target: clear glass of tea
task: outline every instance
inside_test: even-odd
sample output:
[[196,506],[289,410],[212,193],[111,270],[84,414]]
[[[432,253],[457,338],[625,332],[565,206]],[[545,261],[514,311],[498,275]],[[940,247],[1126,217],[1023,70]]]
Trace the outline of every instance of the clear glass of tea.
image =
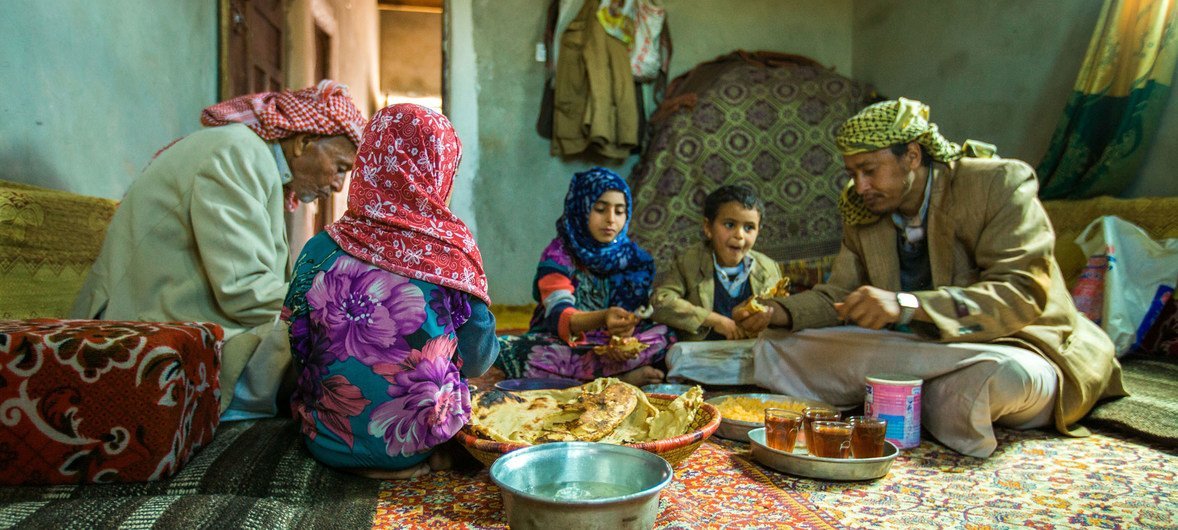
[[854,416],[847,419],[852,426],[852,433],[851,440],[852,454],[854,458],[873,458],[883,456],[884,451],[887,425],[886,420],[864,416]]
[[808,440],[811,438],[812,424],[814,420],[831,420],[836,421],[840,419],[839,413],[837,410],[825,407],[806,407],[803,412],[804,420],[804,428],[802,437],[798,443],[808,446],[809,444]]
[[809,441],[809,452],[815,456],[829,458],[849,458],[851,453],[851,441],[852,427],[849,423],[837,421],[814,420],[811,426],[811,437]]
[[804,419],[803,414],[780,408],[766,408],[764,414],[766,444],[771,448],[786,452],[793,452],[799,432],[803,429]]

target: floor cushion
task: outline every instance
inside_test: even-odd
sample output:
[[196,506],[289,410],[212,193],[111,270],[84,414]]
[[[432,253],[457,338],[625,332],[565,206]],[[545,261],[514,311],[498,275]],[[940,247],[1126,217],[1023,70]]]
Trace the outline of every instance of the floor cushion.
[[9,485],[106,483],[156,480],[174,475],[200,447],[210,444],[219,420],[219,366],[223,329],[213,323],[168,323],[37,319],[0,321],[0,484]]

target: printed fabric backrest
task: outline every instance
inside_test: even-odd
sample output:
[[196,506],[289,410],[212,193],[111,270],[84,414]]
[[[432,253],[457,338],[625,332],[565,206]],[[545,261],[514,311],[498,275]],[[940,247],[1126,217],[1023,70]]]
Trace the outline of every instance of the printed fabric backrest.
[[836,201],[847,178],[833,138],[839,126],[872,100],[874,92],[868,85],[845,78],[807,58],[777,53],[737,51],[702,64],[675,79],[669,87],[666,98],[650,119],[651,140],[630,178],[635,204],[631,236],[652,254],[658,263],[668,263],[679,249],[701,240],[702,203],[707,194],[722,185],[742,183],[753,187],[767,206],[763,226],[755,248],[791,269],[789,262],[827,264],[840,246],[842,224]]

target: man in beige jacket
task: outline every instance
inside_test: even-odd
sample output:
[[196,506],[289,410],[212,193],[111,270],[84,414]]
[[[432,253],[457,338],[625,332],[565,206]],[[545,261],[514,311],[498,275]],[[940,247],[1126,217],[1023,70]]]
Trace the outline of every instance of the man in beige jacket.
[[[823,400],[845,408],[863,403],[866,375],[897,372],[924,380],[922,424],[940,442],[964,454],[986,458],[997,448],[991,423],[1022,429],[1053,425],[1062,433],[1082,437],[1088,431],[1075,425],[1100,398],[1125,395],[1112,343],[1102,330],[1075,309],[1053,254],[1054,232],[1037,196],[1038,184],[1032,168],[1017,160],[963,158],[974,145],[961,146],[947,141],[928,120],[928,106],[903,98],[871,105],[843,125],[836,139],[852,180],[839,204],[845,218],[842,246],[827,283],[790,298],[777,299],[771,326],[799,332],[769,331],[753,347],[757,384],[788,394]],[[814,329],[843,323],[855,326]]]

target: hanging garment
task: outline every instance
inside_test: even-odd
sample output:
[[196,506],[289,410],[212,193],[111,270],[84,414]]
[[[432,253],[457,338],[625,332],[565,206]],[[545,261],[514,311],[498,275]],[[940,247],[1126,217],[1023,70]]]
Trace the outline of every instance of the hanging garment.
[[586,2],[575,20],[570,23],[561,38],[561,49],[554,86],[554,111],[552,154],[571,155],[583,152],[591,146],[601,155],[612,158],[625,159],[638,144],[638,109],[628,51],[622,42],[608,36],[596,19],[596,3]]

